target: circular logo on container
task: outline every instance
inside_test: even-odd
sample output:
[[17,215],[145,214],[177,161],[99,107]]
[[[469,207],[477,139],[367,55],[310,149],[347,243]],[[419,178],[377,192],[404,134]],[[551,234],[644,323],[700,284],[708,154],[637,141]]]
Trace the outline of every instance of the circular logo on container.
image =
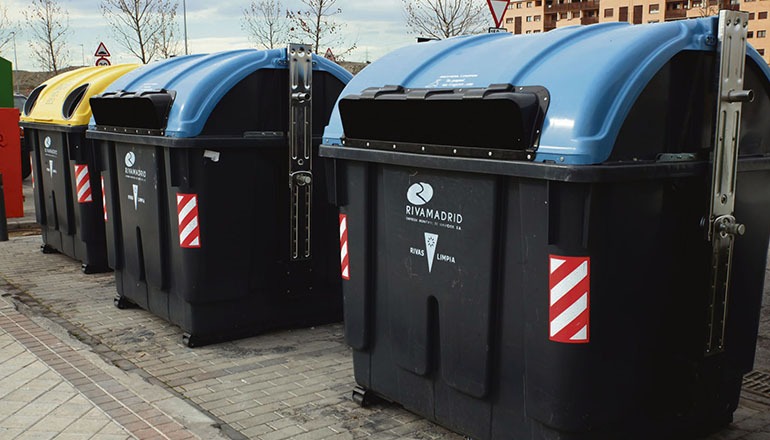
[[131,151],[126,154],[125,159],[125,165],[128,167],[132,167],[135,163],[136,158],[134,152]]
[[427,203],[432,199],[433,195],[433,189],[431,185],[427,183],[423,182],[419,182],[410,186],[407,192],[407,198],[410,203],[418,206],[423,205]]
[[45,149],[46,148],[51,148],[51,146],[52,142],[50,137],[46,136],[44,140]]

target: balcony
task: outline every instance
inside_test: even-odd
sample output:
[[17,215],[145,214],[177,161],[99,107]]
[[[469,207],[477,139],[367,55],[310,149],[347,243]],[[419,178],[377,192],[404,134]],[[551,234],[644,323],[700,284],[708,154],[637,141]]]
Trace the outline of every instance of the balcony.
[[586,0],[588,1],[583,1],[567,3],[552,3],[546,5],[546,12],[565,12],[569,11],[592,10],[599,10],[600,0]]
[[546,32],[552,30],[556,28],[556,21],[554,20],[544,20],[543,23],[543,30]]
[[676,9],[666,10],[664,16],[665,21],[682,19],[686,18],[687,12],[687,10],[682,8],[683,9]]
[[598,16],[595,16],[591,17],[581,17],[581,25],[586,25],[595,24],[599,22],[599,18]]

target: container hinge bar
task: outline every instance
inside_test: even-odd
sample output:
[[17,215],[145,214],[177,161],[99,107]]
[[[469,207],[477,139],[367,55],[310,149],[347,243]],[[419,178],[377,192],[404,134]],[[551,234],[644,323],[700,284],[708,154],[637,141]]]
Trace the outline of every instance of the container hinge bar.
[[722,352],[725,348],[725,336],[734,240],[737,235],[742,235],[745,231],[745,227],[737,222],[734,216],[735,197],[742,103],[751,101],[753,97],[752,91],[743,89],[743,80],[745,63],[748,13],[723,10],[719,14],[717,48],[719,56],[719,78],[717,108],[710,204],[710,211],[708,216],[707,239],[712,242],[712,253],[708,304],[707,335],[705,354],[710,355]]
[[290,44],[287,50],[287,55],[289,66],[290,84],[289,159],[290,219],[290,257],[293,261],[311,258],[311,226],[312,174],[312,53],[310,45]]

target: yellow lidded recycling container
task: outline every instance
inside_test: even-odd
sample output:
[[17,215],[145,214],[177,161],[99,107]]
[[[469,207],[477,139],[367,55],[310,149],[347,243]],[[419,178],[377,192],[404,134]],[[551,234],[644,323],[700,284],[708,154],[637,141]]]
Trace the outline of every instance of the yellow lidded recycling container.
[[98,154],[91,141],[86,139],[85,135],[92,113],[89,101],[90,97],[101,93],[117,79],[140,66],[135,64],[79,68],[56,76],[43,83],[32,91],[24,107],[20,123],[25,132],[26,146],[31,153],[34,182],[34,196],[37,222],[41,225],[44,253],[60,252],[81,262],[85,273],[102,272],[108,270],[104,221],[107,220],[103,206]]

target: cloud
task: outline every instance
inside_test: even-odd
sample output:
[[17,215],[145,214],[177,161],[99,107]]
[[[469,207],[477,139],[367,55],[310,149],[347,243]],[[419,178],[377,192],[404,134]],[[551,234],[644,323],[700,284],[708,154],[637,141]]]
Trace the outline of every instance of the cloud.
[[[344,35],[349,44],[356,43],[359,48],[347,58],[353,61],[363,61],[376,59],[390,51],[414,41],[414,36],[407,33],[402,12],[401,0],[378,0],[372,1],[350,0],[338,0],[336,6],[342,9],[343,13],[335,17],[338,22],[346,24]],[[190,50],[194,53],[206,53],[248,47],[252,47],[245,32],[241,28],[242,11],[251,0],[218,0],[214,2],[195,0],[187,0],[188,41]],[[135,61],[133,57],[120,47],[99,8],[100,0],[61,0],[61,6],[68,10],[71,30],[67,43],[70,51],[70,60],[75,64],[91,64],[95,61],[93,54],[100,41],[104,42],[113,56],[112,63]],[[31,37],[22,27],[17,37],[17,49],[20,69],[28,70],[41,68],[32,59],[28,44]],[[29,6],[29,0],[1,0],[7,5],[10,18],[19,22],[23,19],[21,11]],[[300,0],[283,0],[284,7],[293,10],[302,7]],[[182,17],[182,4],[180,0],[178,12],[178,23],[181,37]],[[7,57],[10,49],[5,47],[3,55]]]

